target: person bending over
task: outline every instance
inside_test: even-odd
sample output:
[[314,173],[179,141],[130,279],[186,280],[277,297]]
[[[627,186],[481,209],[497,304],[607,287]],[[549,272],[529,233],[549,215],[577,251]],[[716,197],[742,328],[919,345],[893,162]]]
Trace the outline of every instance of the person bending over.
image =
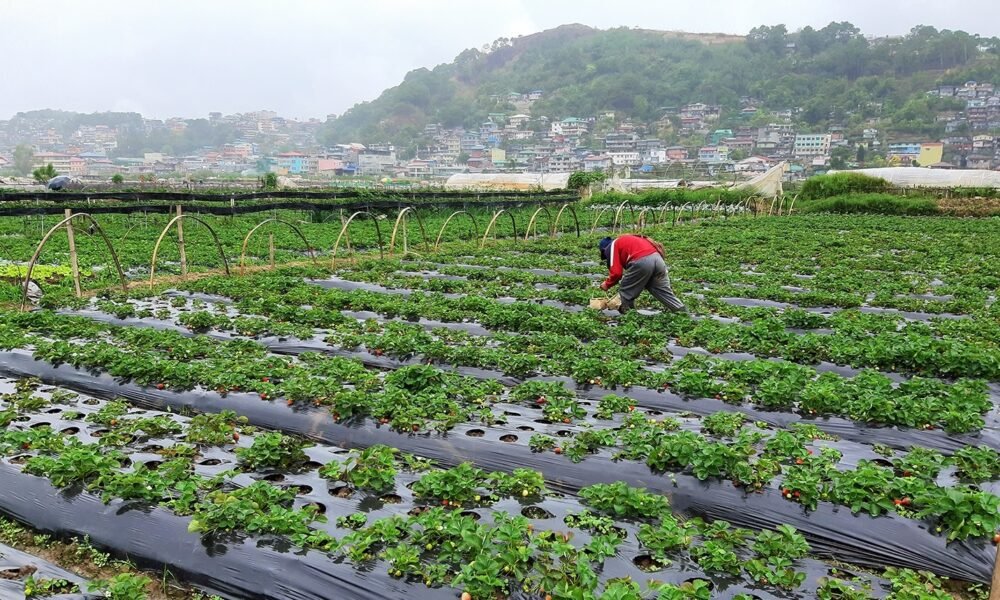
[[647,290],[669,310],[676,312],[686,311],[685,306],[674,293],[669,280],[667,267],[664,261],[663,245],[643,236],[623,235],[615,239],[606,237],[599,241],[599,247],[601,259],[609,269],[609,276],[600,286],[602,290],[607,291],[620,282],[619,295],[621,299],[620,313],[624,314],[633,308],[635,300],[643,290]]

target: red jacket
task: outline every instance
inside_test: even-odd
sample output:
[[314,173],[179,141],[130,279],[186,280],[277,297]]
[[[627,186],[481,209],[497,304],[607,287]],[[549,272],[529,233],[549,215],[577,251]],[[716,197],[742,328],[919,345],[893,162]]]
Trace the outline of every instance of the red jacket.
[[609,288],[617,283],[622,278],[625,268],[633,261],[658,252],[648,239],[632,235],[624,235],[615,239],[612,243],[609,250],[610,256],[609,276],[604,283],[605,287]]

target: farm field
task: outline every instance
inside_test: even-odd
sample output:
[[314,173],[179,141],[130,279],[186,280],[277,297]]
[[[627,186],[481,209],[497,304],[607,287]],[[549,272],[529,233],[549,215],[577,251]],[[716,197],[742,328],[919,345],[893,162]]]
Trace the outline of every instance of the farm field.
[[[74,299],[67,281],[65,235],[57,235],[43,255],[42,309],[17,312],[19,269],[56,216],[0,218],[0,248],[13,264],[0,292],[8,308],[0,311],[0,476],[11,493],[0,496],[0,513],[35,531],[89,540],[95,547],[157,571],[165,565],[186,588],[225,598],[602,598],[978,598],[989,585],[1000,527],[1000,306],[1000,229],[995,219],[855,215],[715,216],[643,228],[666,247],[672,283],[690,312],[662,314],[646,295],[629,315],[586,308],[606,272],[596,261],[596,241],[613,227],[612,213],[578,207],[581,236],[567,213],[557,236],[545,236],[552,214],[539,217],[538,236],[524,234],[534,207],[519,207],[495,221],[497,239],[482,239],[490,211],[453,219],[439,247],[434,238],[451,213],[430,211],[402,227],[409,252],[379,257],[378,238],[388,244],[393,219],[358,219],[349,231],[351,246],[331,255],[342,227],[290,210],[273,215],[295,225],[321,253],[314,262],[290,227],[274,227],[277,269],[271,269],[264,235],[248,244],[248,273],[237,274],[245,234],[265,216],[203,217],[215,228],[233,274],[227,277],[207,233],[185,224],[192,277],[177,277],[177,245],[164,242],[157,285],[145,286],[152,247],[168,216],[101,216],[133,285],[123,293],[96,239],[78,239],[88,296]],[[82,596],[88,581],[66,581]]]

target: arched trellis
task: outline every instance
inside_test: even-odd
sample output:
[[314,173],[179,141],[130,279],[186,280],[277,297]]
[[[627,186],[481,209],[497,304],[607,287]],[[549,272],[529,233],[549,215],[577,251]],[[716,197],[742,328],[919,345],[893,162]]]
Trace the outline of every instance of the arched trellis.
[[357,211],[351,215],[344,224],[335,242],[332,253],[331,265],[335,267],[337,251],[341,240],[347,231],[350,225],[357,216],[365,216],[371,219],[375,226],[377,237],[377,241],[381,259],[385,258],[383,246],[383,242],[377,216],[368,211]]
[[459,210],[452,213],[445,221],[440,229],[435,242],[434,248],[435,252],[439,248],[444,231],[454,217],[460,214],[464,214],[470,218],[474,228],[474,239],[479,237],[478,230],[478,223],[472,214],[464,210]]
[[605,212],[607,212],[611,209],[608,207],[604,207],[599,210],[595,219],[593,225],[591,229],[591,234],[595,233],[601,218]]
[[304,243],[306,245],[307,251],[314,264],[317,264],[316,253],[300,229],[290,222],[280,219],[271,217],[259,223],[250,230],[244,239],[241,248],[239,267],[241,276],[244,272],[244,267],[247,247],[250,239],[255,232],[263,226],[270,223],[278,223],[286,225],[293,230]]
[[[419,227],[425,250],[429,252],[430,248],[426,233],[425,227],[422,219],[416,211],[414,207],[409,206],[403,208],[397,216],[391,235],[389,247],[389,257],[393,256],[397,233],[401,223],[404,223],[404,241],[405,239],[405,216],[409,213],[416,217]],[[404,243],[404,256],[407,252],[405,241]]]
[[25,310],[31,277],[34,267],[46,243],[56,231],[69,223],[74,219],[81,218],[88,220],[94,227],[104,241],[114,263],[121,282],[122,290],[127,292],[127,281],[116,253],[109,239],[95,218],[87,213],[75,213],[65,218],[51,228],[42,238],[28,265],[23,286],[20,310]]
[[646,217],[647,213],[651,212],[652,209],[647,207],[640,210],[636,222],[636,230],[641,231],[647,226]]
[[480,248],[484,247],[489,234],[493,228],[498,218],[503,214],[507,214],[510,218],[512,223],[514,240],[516,241],[517,237],[516,221],[512,213],[505,209],[501,209],[496,211],[487,226],[485,230],[480,244]]
[[553,218],[551,212],[543,205],[537,208],[532,215],[525,229],[524,241],[528,240],[533,228],[534,228],[537,235],[536,219],[539,214],[544,211],[549,220],[550,230],[550,235],[554,236],[555,232]]
[[787,214],[791,216],[795,203],[800,195],[796,194],[792,198],[788,208]]
[[659,209],[657,216],[657,223],[661,225],[666,223],[666,217],[667,211],[671,211],[673,208],[673,206],[669,204]]
[[577,236],[580,237],[580,227],[578,217],[576,211],[570,203],[564,203],[557,213],[553,225],[553,230],[554,234],[558,230],[558,226],[560,219],[565,211],[569,209],[573,218]]
[[612,225],[612,233],[614,233],[617,228],[620,221],[621,221],[621,228],[623,232],[625,228],[625,223],[621,218],[625,208],[628,207],[633,219],[634,224],[636,221],[636,216],[634,208],[629,200],[625,200],[619,206],[616,211],[614,221]]
[[221,243],[214,229],[204,220],[196,216],[189,214],[179,214],[170,220],[161,232],[154,247],[151,259],[149,286],[153,287],[156,265],[156,261],[160,245],[172,226],[179,221],[186,219],[191,219],[203,225],[209,232],[218,250],[223,263],[224,270],[226,275],[230,275],[228,263]]

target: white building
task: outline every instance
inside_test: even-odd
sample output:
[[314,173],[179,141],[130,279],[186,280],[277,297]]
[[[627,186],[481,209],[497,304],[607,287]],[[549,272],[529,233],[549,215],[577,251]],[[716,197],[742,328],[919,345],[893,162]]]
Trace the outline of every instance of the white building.
[[831,145],[831,134],[800,134],[795,137],[793,149],[793,154],[797,157],[801,157],[824,156],[829,154]]

